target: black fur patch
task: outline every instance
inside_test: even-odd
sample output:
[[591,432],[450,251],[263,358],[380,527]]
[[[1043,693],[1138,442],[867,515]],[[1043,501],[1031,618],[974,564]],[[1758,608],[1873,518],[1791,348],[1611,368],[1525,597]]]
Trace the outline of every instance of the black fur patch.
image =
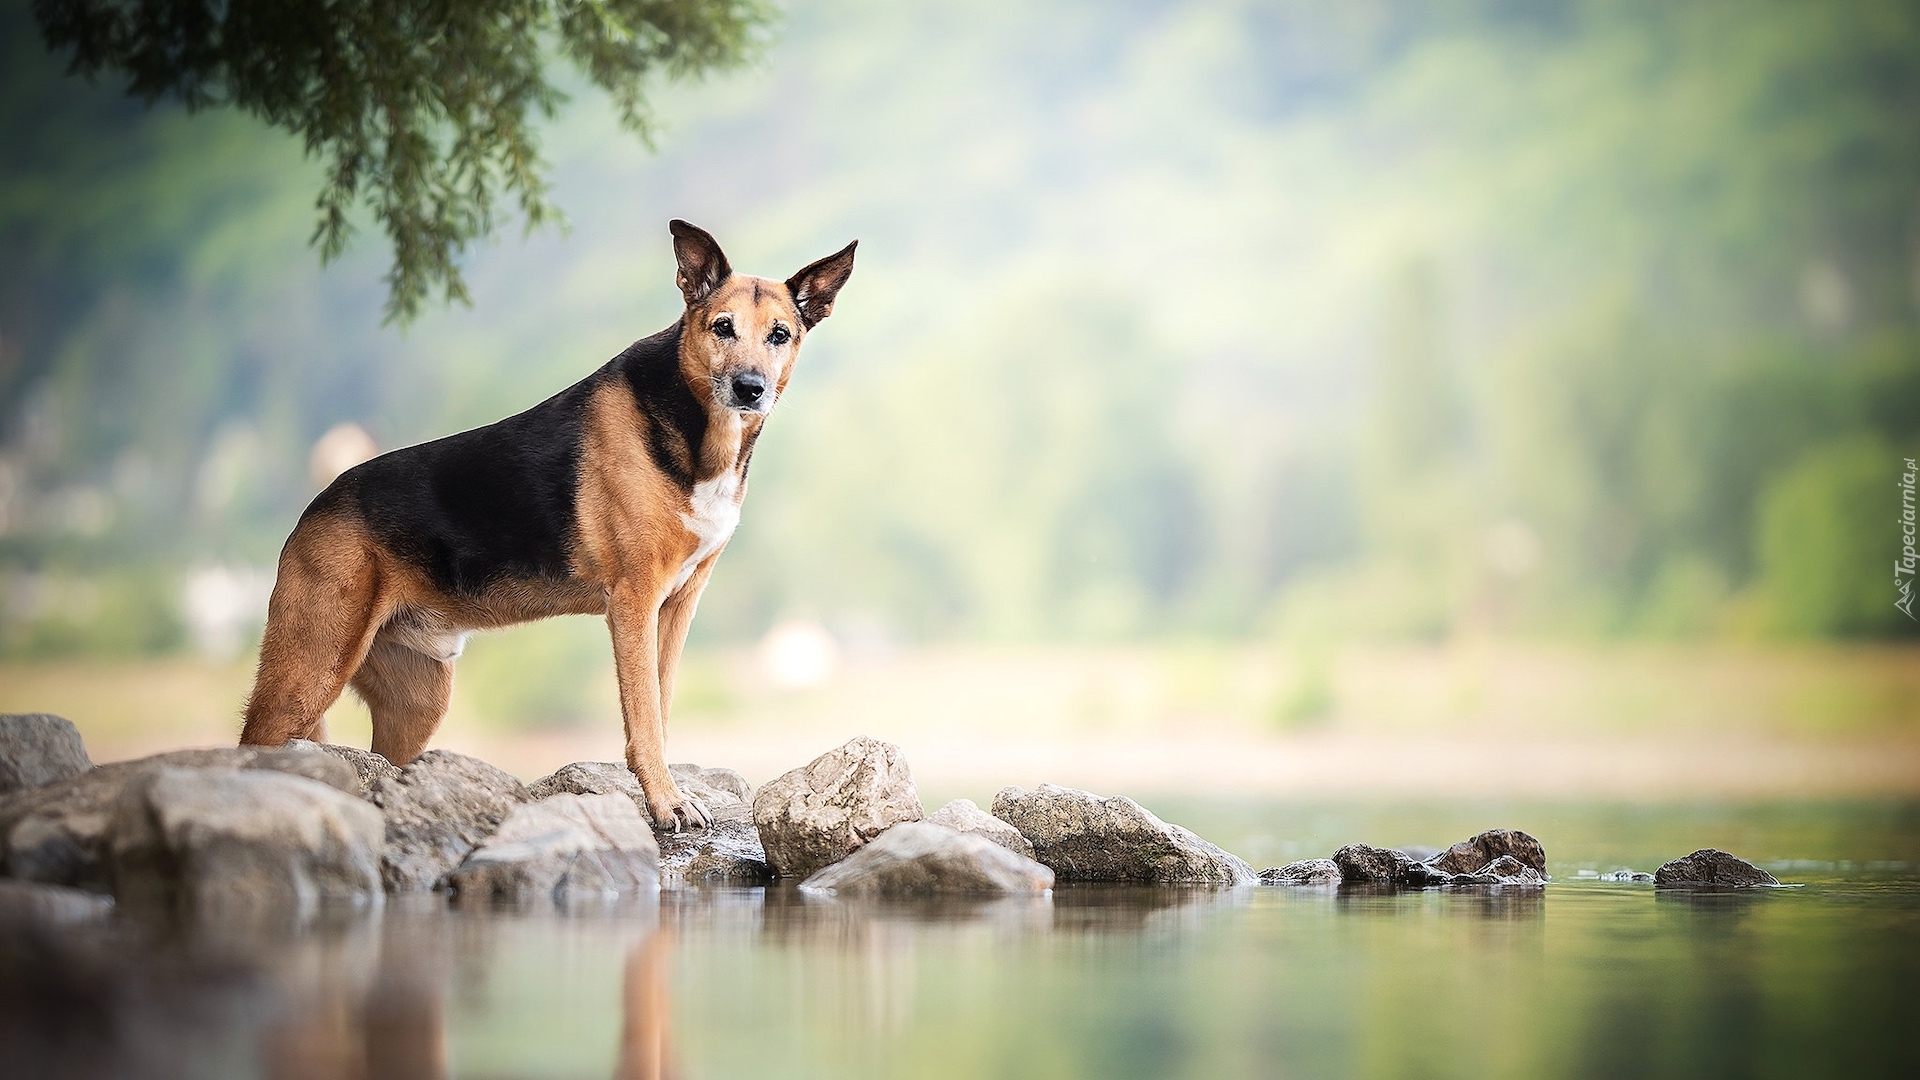
[[692,489],[694,456],[706,429],[706,416],[679,373],[680,322],[666,330],[639,341],[584,380],[532,408],[491,425],[381,455],[344,473],[312,502],[302,517],[356,510],[376,539],[399,557],[423,569],[438,588],[455,595],[478,597],[501,580],[565,580],[570,577],[569,554],[575,545],[576,503],[584,443],[585,411],[594,388],[623,378],[649,422],[649,450],[655,464],[685,490]]

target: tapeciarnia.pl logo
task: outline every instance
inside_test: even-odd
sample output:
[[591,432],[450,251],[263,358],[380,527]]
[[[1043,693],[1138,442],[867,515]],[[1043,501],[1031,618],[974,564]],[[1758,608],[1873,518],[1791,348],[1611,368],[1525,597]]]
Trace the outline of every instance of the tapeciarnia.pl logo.
[[1902,531],[1902,555],[1894,564],[1895,583],[1898,596],[1894,605],[1911,619],[1916,619],[1913,609],[1913,581],[1920,558],[1916,553],[1916,515],[1915,496],[1916,474],[1920,472],[1914,458],[1905,458],[1899,486],[1902,500],[1900,523]]

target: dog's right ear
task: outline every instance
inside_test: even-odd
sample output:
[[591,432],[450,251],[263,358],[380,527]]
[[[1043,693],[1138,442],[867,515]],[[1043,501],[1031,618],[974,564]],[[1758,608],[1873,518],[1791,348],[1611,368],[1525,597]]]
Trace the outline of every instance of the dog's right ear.
[[673,219],[670,223],[678,269],[676,279],[688,306],[692,306],[707,296],[731,275],[731,269],[726,257],[715,239],[703,229],[681,219]]

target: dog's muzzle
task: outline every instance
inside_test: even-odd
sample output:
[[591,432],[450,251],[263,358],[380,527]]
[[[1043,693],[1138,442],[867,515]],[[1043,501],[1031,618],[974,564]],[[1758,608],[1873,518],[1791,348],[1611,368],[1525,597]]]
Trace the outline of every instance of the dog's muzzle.
[[727,388],[730,399],[730,407],[739,410],[757,412],[764,411],[770,406],[772,395],[764,375],[753,371],[744,371],[732,375],[727,381]]

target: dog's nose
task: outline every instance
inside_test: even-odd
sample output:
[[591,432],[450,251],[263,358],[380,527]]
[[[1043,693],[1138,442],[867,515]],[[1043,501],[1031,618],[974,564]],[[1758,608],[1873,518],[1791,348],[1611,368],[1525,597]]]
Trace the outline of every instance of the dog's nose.
[[731,390],[736,403],[743,405],[757,405],[766,391],[766,381],[763,375],[755,372],[743,372],[733,376],[731,380]]

